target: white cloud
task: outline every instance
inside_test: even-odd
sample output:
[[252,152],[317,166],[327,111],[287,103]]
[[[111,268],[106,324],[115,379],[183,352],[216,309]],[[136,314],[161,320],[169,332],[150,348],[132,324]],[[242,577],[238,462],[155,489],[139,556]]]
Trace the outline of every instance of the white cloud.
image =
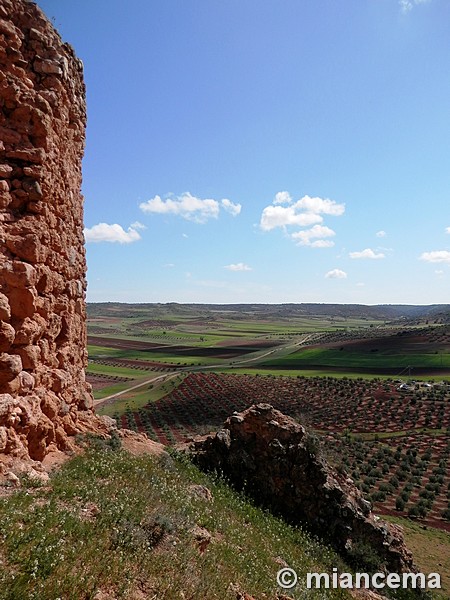
[[236,216],[240,214],[241,210],[241,204],[236,204],[232,202],[228,199],[221,199],[221,204],[225,211],[226,211],[232,215],[232,216]]
[[377,237],[382,238],[387,236],[387,233],[383,230],[381,230],[376,233],[376,235]]
[[276,194],[274,200],[273,199],[273,204],[289,204],[292,202],[292,198],[288,191],[281,191]]
[[261,216],[260,226],[262,230],[269,231],[278,227],[297,226],[307,226],[324,221],[320,215],[309,213],[300,213],[296,212],[295,206],[286,207],[269,205],[264,209]]
[[145,213],[177,215],[185,219],[199,223],[205,223],[210,219],[217,219],[219,215],[221,206],[227,212],[236,217],[241,211],[241,205],[233,203],[228,199],[222,199],[220,203],[214,199],[202,199],[195,196],[188,192],[182,194],[174,197],[170,196],[164,200],[158,195],[145,202],[142,202],[138,207]]
[[[290,235],[291,237],[298,245],[316,247],[330,247],[334,245],[334,241],[322,239],[332,237],[336,234],[331,228],[321,225],[314,225],[311,229],[298,231]],[[311,240],[318,238],[313,243]]]
[[138,221],[136,221],[130,225],[130,228],[136,230],[145,230],[146,228],[146,226]]
[[328,199],[322,199],[318,197],[310,197],[306,195],[295,203],[294,206],[296,209],[303,210],[309,213],[320,214],[324,214],[336,216],[341,216],[345,211],[345,204],[339,204],[332,200]]
[[405,14],[409,12],[413,9],[413,7],[418,5],[423,4],[430,2],[430,0],[399,0],[399,4],[401,11]]
[[178,197],[163,200],[157,195],[153,198],[140,204],[139,207],[144,213],[169,214],[177,215],[183,218],[200,223],[204,223],[209,219],[218,217],[220,209],[219,203],[213,199],[200,199],[187,192]]
[[450,264],[450,251],[440,250],[442,251],[438,251],[424,252],[420,257],[420,259],[431,263],[446,263]]
[[378,253],[374,252],[372,249],[368,248],[365,249],[361,251],[351,252],[349,254],[350,258],[355,259],[380,259],[385,258],[385,254],[380,252]]
[[325,274],[325,278],[338,279],[343,279],[347,278],[347,273],[339,269],[334,269],[329,271]]
[[241,262],[241,263],[226,265],[228,266],[224,266],[224,268],[230,271],[238,272],[247,271],[251,271],[252,269],[251,267]]
[[175,264],[173,263],[168,263],[164,264],[164,267],[167,268],[174,268],[175,266]]
[[334,242],[330,240],[326,240],[320,239],[308,244],[310,247],[317,248],[327,248],[332,247],[334,246]]
[[104,242],[126,244],[137,241],[142,238],[137,230],[138,229],[146,228],[141,225],[137,227],[136,223],[129,227],[127,231],[124,230],[120,224],[114,224],[100,223],[90,228],[85,228],[84,232],[86,243],[95,243]]
[[450,234],[450,227],[447,227],[445,230],[446,233],[449,234]]
[[312,227],[308,229],[302,229],[289,234],[292,240],[299,245],[317,248],[328,248],[334,246],[334,242],[326,239],[335,235],[333,230],[323,225],[323,215],[340,216],[345,213],[345,205],[326,198],[312,197],[306,195],[292,203],[292,198],[288,191],[281,191],[276,194],[272,204],[263,209],[259,225],[263,231],[270,231],[277,228],[282,228],[285,232],[287,228]]

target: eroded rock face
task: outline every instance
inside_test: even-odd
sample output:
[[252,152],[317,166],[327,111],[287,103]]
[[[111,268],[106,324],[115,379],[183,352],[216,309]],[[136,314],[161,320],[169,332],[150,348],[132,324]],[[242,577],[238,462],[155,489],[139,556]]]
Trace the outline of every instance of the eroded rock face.
[[2,0],[0,4],[0,375],[0,455],[41,460],[51,448],[64,449],[71,445],[68,437],[80,431],[97,427],[98,421],[93,417],[91,388],[85,381],[86,347],[85,308],[86,270],[83,231],[83,205],[81,193],[81,161],[84,149],[86,113],[82,64],[68,44],[63,44],[59,35],[36,5],[24,0]]
[[251,407],[241,413],[236,413],[227,419],[222,429],[214,434],[196,438],[184,448],[202,469],[219,471],[237,487],[242,488],[259,503],[270,508],[291,522],[306,525],[309,530],[327,540],[340,552],[350,558],[369,548],[375,552],[387,572],[414,572],[413,556],[404,543],[401,528],[384,522],[371,513],[370,503],[365,501],[351,479],[341,476],[324,460],[318,456],[316,442],[302,425],[266,404],[259,404]]

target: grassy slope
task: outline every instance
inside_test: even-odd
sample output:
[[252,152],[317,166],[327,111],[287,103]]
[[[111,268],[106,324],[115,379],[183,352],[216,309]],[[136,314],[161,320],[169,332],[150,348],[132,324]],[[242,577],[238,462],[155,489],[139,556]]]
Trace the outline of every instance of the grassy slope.
[[[237,589],[268,600],[277,598],[276,574],[284,560],[299,572],[299,585],[288,593],[294,600],[305,599],[348,598],[343,590],[303,590],[305,573],[309,571],[330,571],[334,565],[342,567],[340,559],[299,530],[295,530],[250,504],[223,484],[200,473],[190,465],[170,458],[135,457],[107,447],[90,449],[86,455],[73,458],[52,478],[50,486],[40,487],[31,486],[0,500],[0,599],[68,600],[93,599],[99,591],[110,594],[115,598],[155,598],[162,600],[185,598],[199,600],[236,598]],[[201,552],[193,530],[196,526],[205,528],[212,537],[205,551]],[[212,503],[193,493],[192,484],[207,485],[213,496]]]
[[448,533],[429,527],[425,528],[420,524],[408,519],[393,517],[383,517],[392,522],[399,524],[403,527],[404,534],[407,545],[412,550],[417,564],[422,571],[426,573],[436,571],[440,573],[442,581],[442,598],[450,598],[450,537]]

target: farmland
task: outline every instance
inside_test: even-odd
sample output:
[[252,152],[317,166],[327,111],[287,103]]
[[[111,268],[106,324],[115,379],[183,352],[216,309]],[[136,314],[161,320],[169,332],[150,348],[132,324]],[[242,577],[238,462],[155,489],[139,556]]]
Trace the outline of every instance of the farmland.
[[351,477],[380,513],[410,519],[450,532],[450,328],[441,311],[435,320],[414,310],[410,319],[392,313],[394,308],[366,307],[359,308],[318,306],[316,315],[310,305],[235,307],[168,305],[115,305],[91,306],[89,313],[89,359],[88,378],[93,385],[98,411],[117,418],[121,426],[147,433],[152,439],[170,445],[218,428],[227,416],[257,402],[267,402],[311,427],[321,439],[322,450],[327,458]]

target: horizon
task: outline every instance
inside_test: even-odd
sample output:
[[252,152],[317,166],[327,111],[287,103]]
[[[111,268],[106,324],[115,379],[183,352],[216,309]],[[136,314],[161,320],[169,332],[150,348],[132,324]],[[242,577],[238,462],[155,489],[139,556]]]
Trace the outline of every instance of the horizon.
[[225,4],[203,0],[193,3],[171,0],[163,2],[104,0],[65,3],[55,0],[37,2],[84,64],[88,110],[87,140],[83,171],[89,302],[233,304],[283,303],[445,305],[450,293],[450,237],[448,148],[450,83],[447,74],[449,3],[442,0],[351,0],[344,4],[265,0],[231,1]]
[[193,305],[229,306],[238,305],[249,306],[253,305],[262,306],[277,306],[290,305],[299,306],[303,305],[344,306],[382,307],[425,307],[423,308],[435,307],[450,308],[450,303],[416,304],[394,303],[379,303],[375,304],[355,303],[323,302],[227,302],[179,302],[175,301],[161,302],[156,301],[152,302],[126,302],[109,300],[99,301],[89,301],[88,299],[87,304],[124,304],[137,305],[156,304],[167,305],[171,304],[184,305]]

